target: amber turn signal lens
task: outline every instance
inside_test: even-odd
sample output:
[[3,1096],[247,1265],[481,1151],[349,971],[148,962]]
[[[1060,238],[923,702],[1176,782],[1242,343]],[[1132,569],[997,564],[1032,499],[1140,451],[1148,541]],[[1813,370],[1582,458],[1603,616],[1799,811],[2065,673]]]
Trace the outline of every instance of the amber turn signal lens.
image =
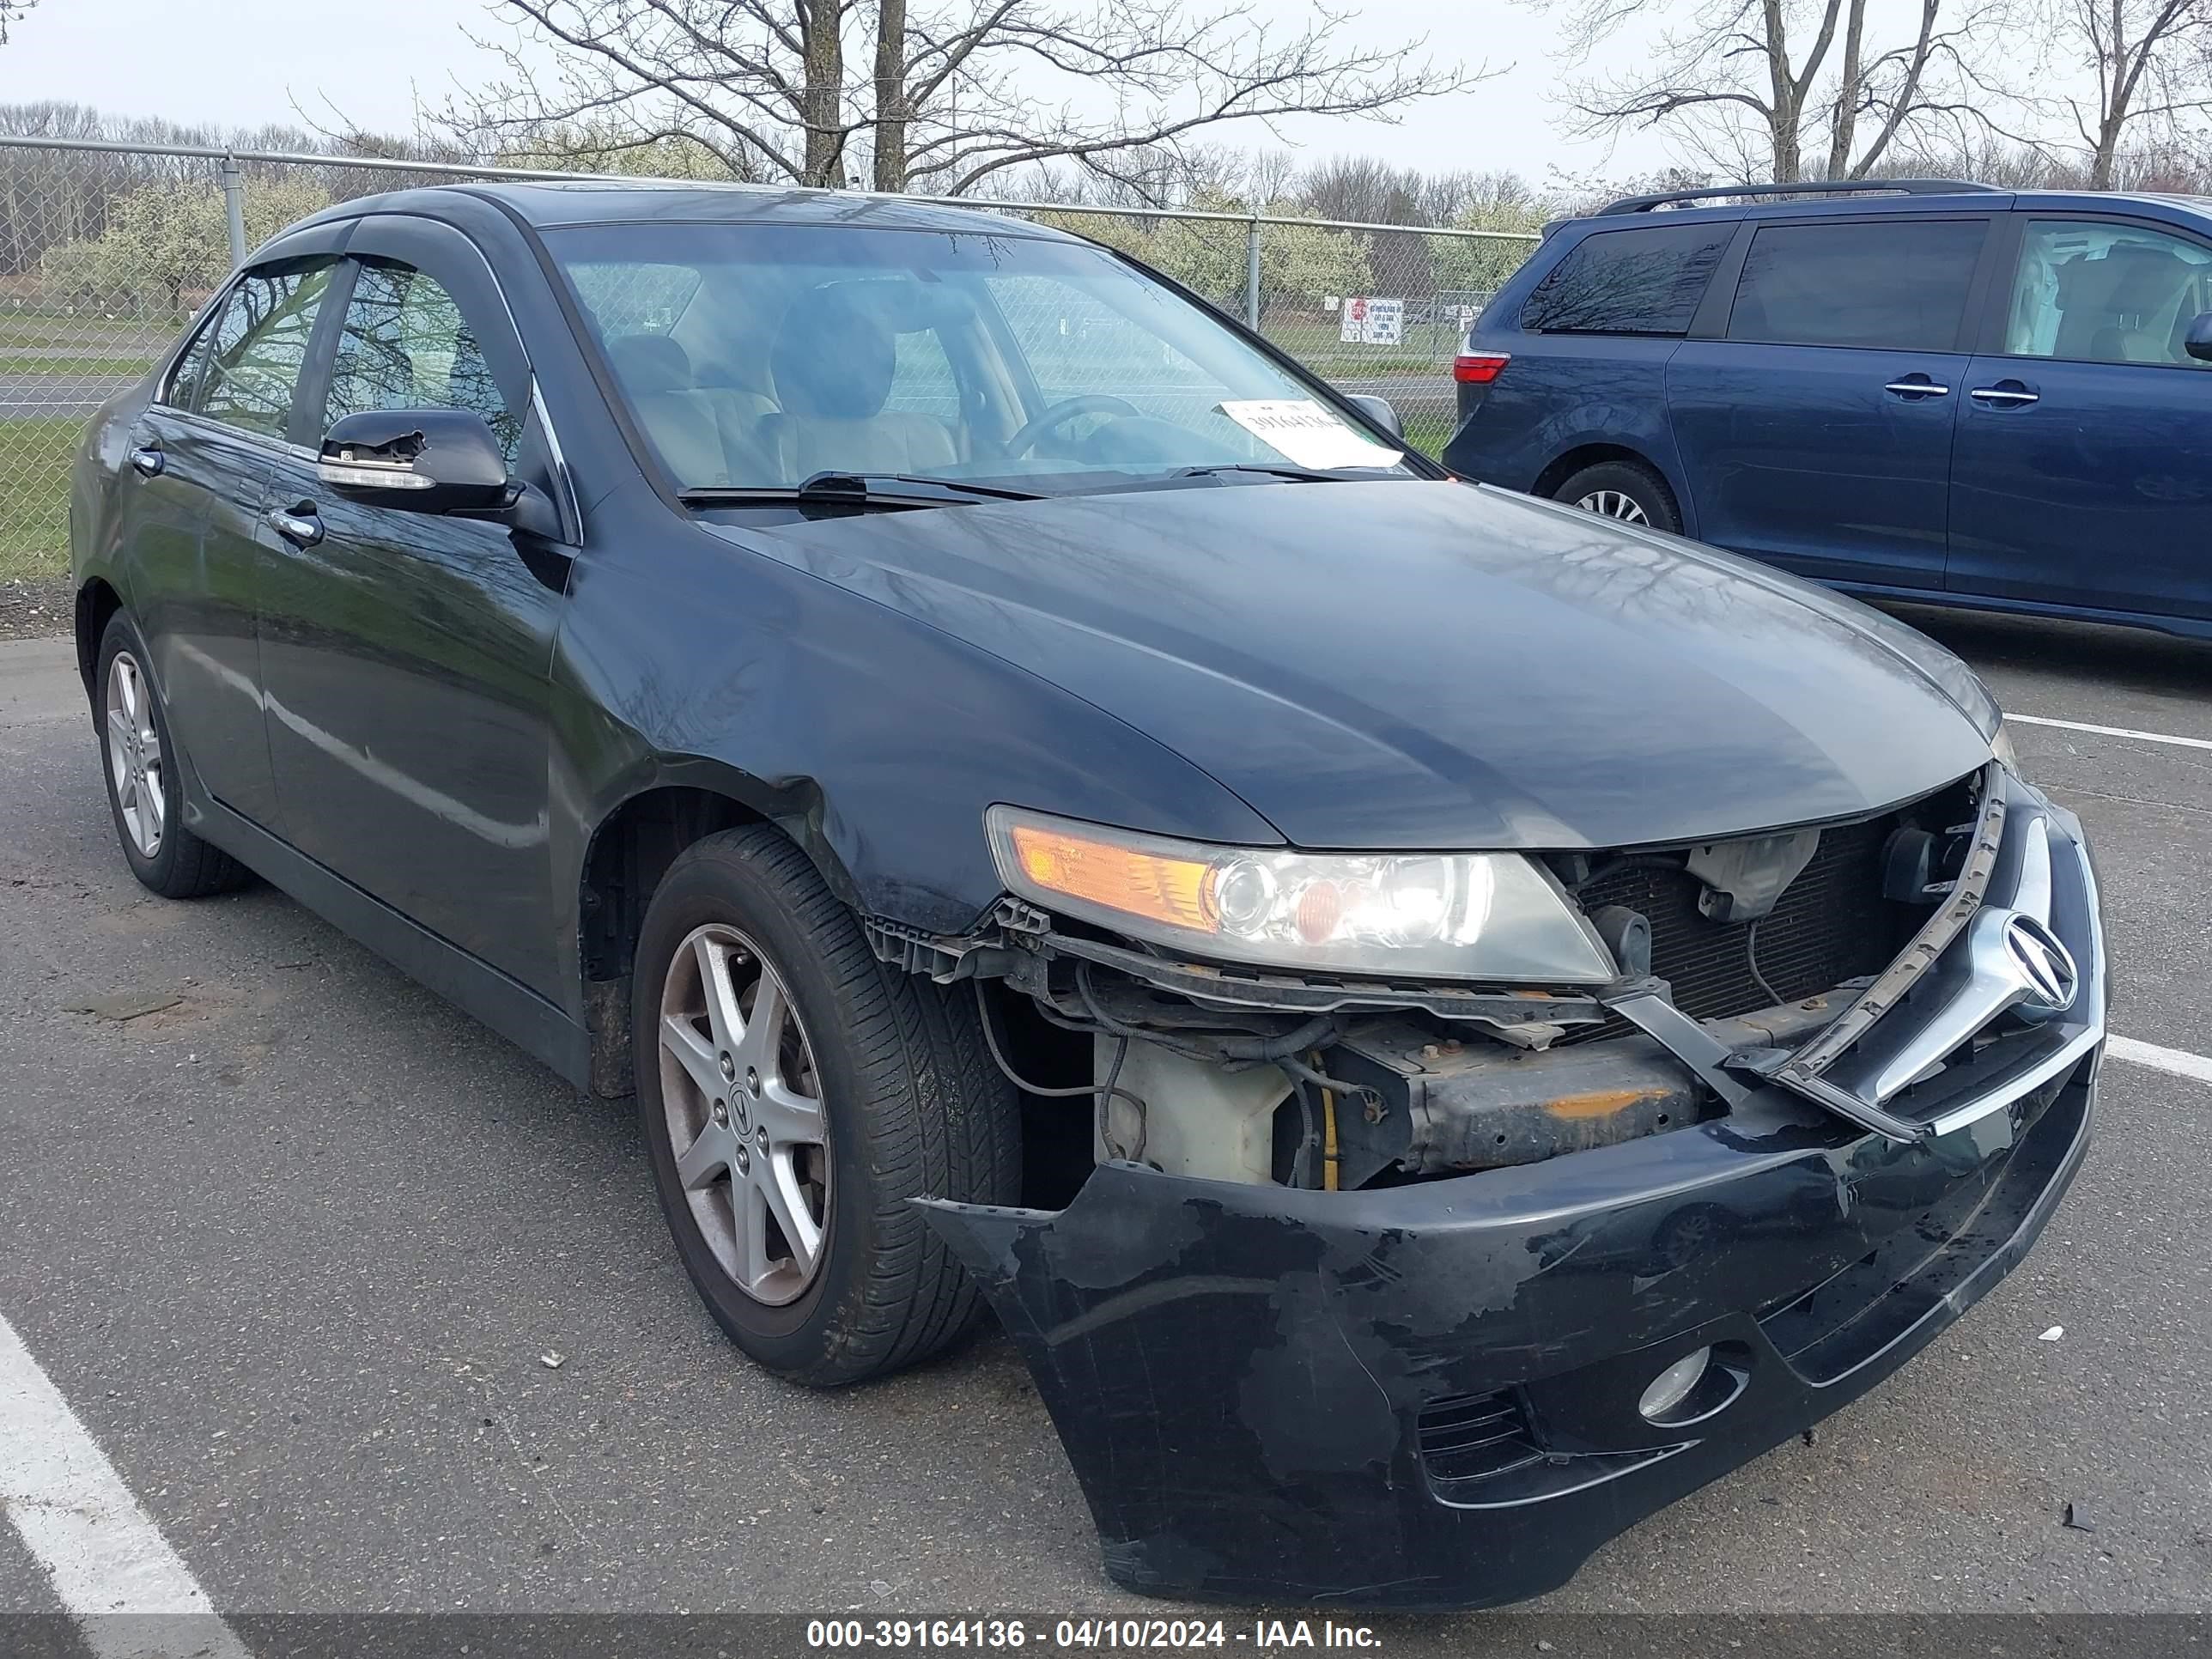
[[[1534,983],[1602,983],[1618,975],[1601,939],[1545,868],[1519,853],[1326,852],[1195,842],[1064,818],[1001,803],[984,815],[993,862],[1006,891],[1043,913],[1046,927],[1058,915],[1194,957],[1300,971],[1416,975]],[[1015,912],[1008,924],[1036,927],[1030,915]]]
[[1127,915],[1194,930],[1212,932],[1218,924],[1206,895],[1209,866],[1200,862],[1167,858],[1054,830],[1019,823],[1012,827],[1011,838],[1022,872],[1042,890],[1085,900]]

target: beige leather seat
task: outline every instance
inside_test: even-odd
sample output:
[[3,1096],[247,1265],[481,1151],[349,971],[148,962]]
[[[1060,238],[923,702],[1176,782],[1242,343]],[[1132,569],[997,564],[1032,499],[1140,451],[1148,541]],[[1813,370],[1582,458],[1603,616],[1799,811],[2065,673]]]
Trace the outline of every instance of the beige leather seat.
[[804,292],[793,300],[771,349],[769,368],[780,410],[760,420],[757,438],[784,482],[797,483],[823,471],[933,474],[959,465],[958,447],[945,424],[923,414],[884,410],[896,368],[896,337],[874,308],[860,302],[833,283]]
[[696,386],[689,356],[678,343],[665,336],[633,334],[610,339],[606,349],[615,374],[653,446],[680,484],[693,487],[775,483],[772,465],[756,449],[752,434],[758,421],[775,409],[768,398],[731,387]]
[[2061,312],[2055,355],[2103,362],[2190,362],[2185,352],[2173,348],[2174,313],[2197,269],[2165,248],[2124,242],[2109,248],[2101,258],[2075,258],[2057,267],[2058,303]]

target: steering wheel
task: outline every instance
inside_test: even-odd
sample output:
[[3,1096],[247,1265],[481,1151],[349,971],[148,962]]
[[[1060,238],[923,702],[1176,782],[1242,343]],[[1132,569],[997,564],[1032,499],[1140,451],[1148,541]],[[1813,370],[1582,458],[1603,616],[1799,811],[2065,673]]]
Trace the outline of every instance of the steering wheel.
[[1141,418],[1141,411],[1124,398],[1109,394],[1079,394],[1054,404],[1013,434],[1006,441],[1006,453],[1010,458],[1026,454],[1047,432],[1079,416],[1088,413],[1120,414]]

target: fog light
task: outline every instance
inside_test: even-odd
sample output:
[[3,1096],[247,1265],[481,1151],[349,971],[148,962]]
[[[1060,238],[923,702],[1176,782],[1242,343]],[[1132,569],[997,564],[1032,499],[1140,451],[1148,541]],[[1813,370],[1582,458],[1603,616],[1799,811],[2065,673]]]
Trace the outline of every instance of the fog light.
[[1639,1412],[1649,1420],[1658,1421],[1680,1407],[1704,1377],[1712,1358],[1712,1349],[1706,1346],[1691,1352],[1661,1371],[1646,1388],[1638,1402]]

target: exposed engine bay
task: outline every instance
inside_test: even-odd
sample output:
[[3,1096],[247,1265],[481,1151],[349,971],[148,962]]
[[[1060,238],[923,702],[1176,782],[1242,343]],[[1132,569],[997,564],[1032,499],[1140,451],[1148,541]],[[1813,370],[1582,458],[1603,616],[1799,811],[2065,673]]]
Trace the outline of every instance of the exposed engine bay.
[[972,978],[995,1060],[1040,1108],[1091,1109],[1088,1162],[1129,1161],[1172,1175],[1328,1190],[1384,1187],[1519,1164],[1683,1127],[1729,1110],[1747,1082],[1723,1069],[1743,1055],[1783,1057],[1834,1023],[1926,928],[1967,866],[1986,785],[1979,774],[1881,817],[1681,847],[1546,855],[1543,865],[1601,940],[1619,974],[1612,985],[1547,988],[1379,982],[1236,968],[1141,945],[1010,897],[1000,906],[995,935],[957,941],[878,937],[884,955],[942,978]]

